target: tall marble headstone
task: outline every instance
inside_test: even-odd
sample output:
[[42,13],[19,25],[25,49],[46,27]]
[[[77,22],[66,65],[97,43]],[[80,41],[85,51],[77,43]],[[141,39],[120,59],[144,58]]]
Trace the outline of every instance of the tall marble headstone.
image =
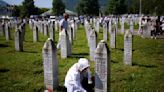
[[116,48],[116,26],[114,25],[112,25],[112,28],[110,36],[110,48]]
[[17,28],[14,35],[15,37],[15,50],[18,51],[23,51],[23,40],[21,34],[21,30]]
[[54,23],[51,23],[50,26],[50,30],[49,34],[51,39],[54,41],[55,41],[55,30]]
[[48,36],[48,24],[46,22],[44,25],[44,33],[43,31],[44,35],[44,36]]
[[11,39],[10,34],[10,30],[9,23],[6,23],[5,26],[5,33],[6,41],[9,41]]
[[35,24],[33,32],[33,41],[36,42],[38,41],[38,28]]
[[72,52],[70,51],[72,50],[71,45],[68,34],[67,33],[64,29],[63,31],[62,29],[60,42],[61,50],[61,58],[66,58],[70,55],[71,55]]
[[25,23],[22,23],[20,26],[21,31],[21,35],[23,42],[25,39]]
[[98,45],[95,51],[95,92],[110,92],[110,52],[108,47],[106,43],[104,42],[106,41],[101,40],[101,41]]
[[103,40],[107,41],[108,37],[108,26],[106,22],[105,22],[103,26]]
[[112,20],[110,18],[109,21],[108,26],[109,24],[108,28],[108,32],[111,33],[112,27]]
[[75,28],[76,25],[74,21],[71,25],[71,29],[73,33],[73,39],[75,39],[76,35],[76,26]]
[[152,23],[148,22],[143,26],[143,37],[146,38],[151,38],[151,24]]
[[97,45],[97,35],[95,31],[93,29],[90,34],[89,41],[90,39],[90,60],[93,61],[94,61],[95,50]]
[[44,22],[40,22],[40,26],[38,28],[39,31],[44,34]]
[[59,84],[58,83],[58,65],[57,54],[57,50],[55,45],[54,44],[53,40],[50,38],[48,38],[48,39],[45,43],[42,49],[43,62],[44,68],[44,85],[46,90],[49,89],[47,90],[51,90],[51,92],[53,92],[55,88],[56,89],[57,88]]
[[98,34],[100,29],[99,18],[98,20],[97,18],[96,23],[95,29]]
[[131,32],[127,31],[126,32],[124,36],[124,64],[128,65],[132,65],[132,36]]
[[73,43],[73,30],[71,29],[71,25],[69,24],[67,32],[68,34],[69,39],[71,43],[72,45]]
[[5,36],[5,24],[3,23],[1,23],[0,28],[1,26],[0,31],[0,35]]
[[134,31],[134,24],[132,18],[130,21],[130,31],[133,35]]
[[124,18],[122,18],[121,25],[121,34],[124,34]]

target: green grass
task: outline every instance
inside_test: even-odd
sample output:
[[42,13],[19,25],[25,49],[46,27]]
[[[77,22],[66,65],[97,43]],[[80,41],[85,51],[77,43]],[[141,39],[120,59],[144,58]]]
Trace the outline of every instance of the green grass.
[[[123,35],[118,34],[117,37],[116,49],[111,49],[111,82],[110,80],[111,86],[111,92],[163,92],[164,88],[164,40],[158,39],[159,40],[149,39],[142,39],[141,37],[135,36],[133,38],[133,66],[127,66],[123,64]],[[32,31],[29,30],[29,26],[27,28],[24,45],[24,52],[16,52],[14,48],[14,40],[12,34],[12,39],[8,42],[5,41],[5,37],[0,36],[0,90],[3,92],[43,92],[44,88],[43,66],[42,55],[42,48],[44,43],[48,37],[45,37],[41,34],[39,34],[39,42],[35,43],[33,42]],[[62,92],[62,88],[64,83],[64,80],[67,70],[81,57],[89,58],[89,49],[87,45],[87,41],[84,29],[81,25],[77,32],[76,39],[74,40],[72,52],[73,52],[72,56],[66,59],[61,59],[60,54],[60,50],[58,50],[59,72],[59,85],[62,87],[54,92]],[[98,42],[103,38],[102,34],[102,28],[98,36]],[[55,36],[55,44],[58,40],[58,32],[56,32]],[[91,68],[93,75],[94,67],[94,62],[91,62]],[[11,33],[13,34],[14,29]],[[109,40],[108,42],[107,41],[109,47]]]

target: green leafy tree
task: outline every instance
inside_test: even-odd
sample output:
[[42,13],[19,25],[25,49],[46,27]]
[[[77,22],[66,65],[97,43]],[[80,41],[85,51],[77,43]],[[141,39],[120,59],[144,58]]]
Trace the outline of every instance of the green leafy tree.
[[135,14],[139,14],[139,10],[140,6],[139,7],[140,3],[140,0],[132,0],[130,5],[128,7],[128,13]]
[[21,6],[15,6],[17,5],[13,6],[12,15],[12,16],[19,17],[20,15],[20,10],[21,12],[20,8],[21,10]]
[[24,0],[22,4],[21,15],[21,17],[29,17],[31,15],[37,14],[37,10],[34,4],[34,0]]
[[163,11],[164,7],[164,0],[156,0],[154,2],[155,4],[154,9],[154,13],[155,11],[156,15],[164,15],[164,9]]
[[76,9],[77,9],[78,14],[83,15],[99,15],[99,4],[98,0],[80,0],[78,4]]
[[62,15],[65,11],[65,6],[63,2],[61,1],[63,0],[53,0],[52,6],[54,7],[52,8],[54,15],[58,15],[56,16]]
[[107,7],[106,8],[106,14],[112,14],[116,15],[123,14],[127,13],[127,3],[126,5],[125,0],[109,0],[108,3]]
[[[164,10],[163,12],[164,6],[164,0],[141,0],[142,9],[141,13],[142,11],[142,14],[155,15],[164,15]],[[128,4],[128,13],[133,13],[138,14],[139,12],[140,4],[140,0],[128,0],[125,2],[129,3],[130,1],[130,4]]]

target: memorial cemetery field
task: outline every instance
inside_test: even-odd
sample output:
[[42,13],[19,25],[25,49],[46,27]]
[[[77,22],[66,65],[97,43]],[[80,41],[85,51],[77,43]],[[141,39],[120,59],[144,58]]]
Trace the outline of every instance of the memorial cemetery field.
[[[124,39],[123,35],[118,34],[116,38],[116,49],[110,49],[111,53],[111,78],[110,82],[111,92],[164,92],[164,39],[144,39],[138,36],[133,36],[133,66],[127,66],[123,64],[123,57]],[[39,42],[34,43],[32,33],[32,32],[27,25],[25,39],[23,49],[25,50],[22,52],[17,52],[15,51],[13,34],[15,30],[12,30],[11,38],[13,39],[8,42],[7,43],[4,36],[0,36],[0,92],[43,92],[44,88],[44,78],[43,69],[42,52],[42,48],[44,44],[48,37],[43,36],[43,34],[39,33]],[[80,27],[76,34],[76,38],[73,43],[72,52],[72,56],[66,59],[61,59],[60,54],[60,50],[58,50],[59,74],[59,81],[60,87],[55,92],[63,92],[64,79],[67,72],[70,67],[76,62],[77,62],[80,57],[84,57],[89,59],[89,48],[87,43],[86,34],[82,25]],[[99,34],[98,32],[98,42],[103,38],[102,28]],[[92,75],[94,75],[94,62],[91,62],[91,67]],[[55,45],[58,40],[58,32],[56,32],[55,36]],[[110,42],[108,41],[108,47]]]

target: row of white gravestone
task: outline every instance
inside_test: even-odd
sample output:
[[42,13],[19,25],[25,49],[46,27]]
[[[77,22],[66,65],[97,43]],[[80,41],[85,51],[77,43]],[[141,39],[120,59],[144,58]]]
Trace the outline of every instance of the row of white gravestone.
[[[129,30],[127,35],[127,32],[126,32],[124,40],[124,51],[125,49],[124,54],[125,52],[124,56],[125,54],[124,59],[126,65],[126,61],[130,61],[131,63],[132,59],[131,61],[132,57],[132,32],[134,31],[131,31],[133,29],[130,29],[130,31]],[[96,34],[94,30],[93,32],[94,29],[93,29],[87,34],[91,33],[89,37],[89,41],[90,53],[90,60],[94,61],[92,60],[94,60],[93,55],[94,57],[94,51],[96,47],[96,42],[97,42],[96,38],[97,40],[97,35],[94,34]],[[116,30],[117,30],[115,25],[112,25],[112,29],[110,35],[110,48],[116,48]],[[125,59],[128,58],[129,57],[129,59]],[[126,39],[131,39],[129,40]],[[107,31],[107,28],[106,29]],[[128,36],[129,35],[131,36]],[[129,44],[126,44],[127,43]]]
[[[35,21],[33,24],[32,23],[30,24],[32,28],[33,31],[33,40],[34,42],[38,42],[39,39],[39,33],[38,33],[39,31],[42,32],[45,36],[48,36],[49,34],[50,38],[52,38],[53,40],[55,40],[55,28],[54,28],[54,23],[52,22],[50,24],[45,23],[43,26],[38,26],[38,22]],[[43,32],[39,30],[43,30]],[[43,28],[40,28],[40,27],[43,27]],[[43,26],[44,26],[44,27]]]
[[[110,74],[111,76],[110,69],[110,52],[108,47],[105,41],[103,39],[97,46],[97,48],[96,48],[91,48],[90,51],[93,52],[93,49],[95,49],[93,57],[94,57],[95,65],[95,92],[109,92],[110,88]],[[49,38],[45,43],[42,52],[43,56],[44,72],[44,79],[45,89],[53,90],[57,88],[59,84],[58,83],[58,67],[57,52],[56,47],[53,42],[53,40]],[[124,40],[124,63],[128,65],[132,65],[132,35],[130,31],[128,31],[125,33]],[[97,45],[96,44],[95,40],[96,34],[94,30],[93,30],[92,30],[90,39],[91,47]],[[61,39],[66,39],[68,40],[66,31],[62,31],[63,38]],[[64,46],[68,46],[66,45],[68,43],[64,42],[62,42],[66,44]],[[63,47],[63,49],[66,48],[68,47]],[[63,51],[67,51],[66,49]],[[66,56],[65,54],[64,56]]]
[[[101,41],[98,45],[96,49],[95,50],[95,56],[94,54],[95,59],[94,61],[96,62],[95,67],[95,92],[107,92],[109,90],[108,86],[109,88],[110,70],[110,53],[107,44],[106,45],[105,41]],[[53,40],[50,38],[48,38],[48,39],[45,43],[42,50],[43,59],[44,69],[44,81],[45,89],[51,90],[52,92],[59,86],[58,79],[58,66],[57,51],[56,46],[54,44]],[[64,30],[63,33],[65,33]]]

